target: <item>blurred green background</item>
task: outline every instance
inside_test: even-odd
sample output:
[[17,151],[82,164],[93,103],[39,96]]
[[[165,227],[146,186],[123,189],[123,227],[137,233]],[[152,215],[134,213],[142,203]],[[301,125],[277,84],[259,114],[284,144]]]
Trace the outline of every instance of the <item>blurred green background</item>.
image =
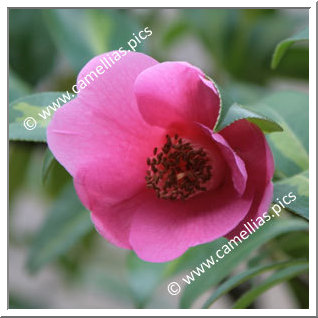
[[[284,103],[308,106],[308,98],[303,98],[308,92],[308,75],[309,71],[308,42],[301,41],[294,43],[282,57],[276,68],[271,68],[272,56],[278,43],[308,27],[308,10],[293,9],[180,9],[9,9],[9,102],[32,93],[47,91],[63,91],[71,89],[81,68],[95,55],[122,47],[126,47],[133,34],[149,26],[153,33],[136,49],[162,61],[173,60],[186,61],[199,67],[229,93],[235,101],[244,105],[257,104],[266,97],[279,91],[291,91],[301,95],[284,97]],[[46,151],[46,144],[10,140],[9,161],[9,276],[10,308],[178,308],[180,297],[173,297],[166,292],[166,283],[200,263],[211,254],[210,245],[192,249],[182,258],[167,264],[148,264],[141,261],[130,252],[116,248],[101,238],[93,228],[88,214],[78,201],[69,175]],[[240,269],[272,259],[284,260],[286,255],[292,258],[308,258],[308,233],[295,225],[296,232],[278,231],[279,239],[273,233],[273,239],[251,253],[248,263],[245,258],[237,261],[237,268],[230,268],[224,277]],[[250,308],[308,308],[308,277],[297,277],[264,294],[252,304]],[[230,308],[240,295],[256,282],[252,281],[236,288],[214,304],[211,308]],[[275,178],[289,177],[304,171],[290,162],[276,171]],[[204,301],[204,293],[198,292],[191,307],[200,308]],[[286,243],[292,239],[299,244],[292,247]],[[308,135],[308,119],[302,119]],[[212,290],[212,282],[209,289],[204,287],[201,291]],[[218,275],[212,272],[207,275]]]

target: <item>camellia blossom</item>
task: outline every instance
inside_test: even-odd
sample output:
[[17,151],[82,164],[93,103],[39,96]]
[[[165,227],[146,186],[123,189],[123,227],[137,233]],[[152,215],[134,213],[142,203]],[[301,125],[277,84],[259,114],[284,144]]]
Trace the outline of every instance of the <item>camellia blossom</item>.
[[[269,207],[273,192],[272,178],[274,171],[273,157],[264,135],[256,125],[244,119],[238,120],[216,133],[215,129],[220,113],[220,95],[213,82],[199,69],[185,62],[168,62],[160,63],[148,56],[140,53],[130,52],[71,101],[56,112],[47,130],[48,145],[56,158],[74,178],[75,189],[84,206],[91,211],[91,218],[98,232],[110,242],[122,248],[134,250],[141,259],[152,262],[162,262],[171,260],[181,255],[190,247],[209,242],[223,236],[229,238],[239,234],[245,223],[262,215]],[[101,56],[97,56],[87,63],[78,76],[77,83],[99,65]]]

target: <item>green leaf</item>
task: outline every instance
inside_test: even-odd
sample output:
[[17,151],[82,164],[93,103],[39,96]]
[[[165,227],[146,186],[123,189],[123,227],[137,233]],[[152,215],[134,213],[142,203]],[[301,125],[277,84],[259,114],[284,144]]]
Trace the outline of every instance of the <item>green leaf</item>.
[[[45,10],[45,17],[47,24],[57,48],[64,54],[73,68],[76,72],[80,71],[89,60],[97,55],[123,47],[123,49],[129,49],[127,43],[130,39],[134,39],[133,33],[137,34],[142,29],[131,16],[122,10],[102,9],[74,9],[70,10],[58,9]],[[145,47],[143,42],[137,46],[137,50],[140,51]]]
[[164,274],[165,278],[167,278],[180,273],[194,267],[198,265],[198,260],[204,259],[209,254],[211,250],[216,251],[222,244],[226,243],[226,239],[220,238],[210,243],[204,244],[199,245],[188,250],[180,257],[168,263],[168,265]]
[[292,261],[288,261],[275,263],[271,264],[261,265],[247,270],[237,275],[232,277],[220,285],[204,304],[202,308],[208,308],[218,299],[222,296],[227,293],[234,288],[251,279],[256,276],[268,271],[276,270],[288,267],[297,264],[305,264],[308,262],[304,261],[294,260]]
[[[294,259],[309,259],[309,232],[290,232],[292,233],[287,233],[276,239],[274,241],[272,245],[273,252],[275,255],[275,251],[279,251],[279,253],[283,253]],[[293,241],[293,244],[289,243]]]
[[206,77],[207,79],[213,82],[214,85],[217,89],[219,93],[220,99],[220,112],[218,120],[216,126],[215,130],[217,131],[221,130],[224,126],[223,123],[228,112],[232,105],[235,104],[232,94],[228,89],[226,90],[223,88],[217,85],[212,79],[207,76]]
[[134,253],[130,253],[128,256],[129,285],[129,287],[137,308],[144,308],[146,304],[152,295],[155,289],[162,281],[164,272],[167,266],[167,263],[152,263],[146,262],[138,258]]
[[258,103],[253,105],[249,105],[248,108],[272,119],[279,123],[283,127],[284,131],[279,133],[275,132],[267,136],[268,141],[274,156],[276,172],[285,177],[289,177],[308,169],[309,165],[308,148],[309,150],[309,107],[308,94],[292,91],[284,91],[271,94]]
[[230,74],[232,78],[238,78],[243,81],[263,83],[274,74],[269,67],[274,49],[279,41],[289,36],[291,29],[303,25],[308,22],[306,13],[301,15],[301,17],[294,15],[284,15],[280,14],[279,10],[245,9],[240,10],[234,9],[205,9],[184,9],[180,12],[184,15],[184,20],[190,25],[189,29],[195,34],[196,41],[201,41],[206,53],[210,56],[213,61],[213,70],[216,78],[219,74],[220,79],[225,70]]
[[54,163],[56,162],[54,157],[50,150],[47,148],[45,152],[42,169],[42,183],[45,184],[48,176],[53,167]]
[[295,43],[302,41],[308,41],[309,39],[309,29],[307,26],[306,28],[290,37],[280,42],[276,47],[273,55],[271,64],[271,68],[275,69],[288,49],[290,47]]
[[27,175],[27,169],[29,165],[31,159],[32,149],[29,145],[24,143],[20,143],[10,142],[9,149],[9,201],[11,202],[14,198],[18,190],[23,184]]
[[45,189],[49,195],[53,198],[57,197],[61,192],[61,191],[65,185],[71,182],[72,182],[72,177],[65,169],[57,160],[54,160],[53,163],[50,168],[46,177],[44,185]]
[[250,110],[239,104],[233,100],[232,93],[217,86],[211,78],[208,77],[206,78],[213,82],[219,92],[221,99],[221,108],[220,113],[216,127],[216,131],[220,130],[240,119],[246,119],[252,122],[260,127],[265,133],[279,131],[277,132],[284,130],[276,122],[272,120],[267,117]]
[[26,83],[22,80],[12,71],[10,71],[9,76],[9,102],[13,101],[17,99],[30,93],[31,89],[27,83]]
[[124,277],[114,273],[113,269],[106,266],[101,266],[101,264],[94,264],[91,266],[84,266],[80,273],[79,278],[80,282],[81,282],[87,286],[92,287],[104,293],[109,297],[114,297],[118,299],[127,301],[131,302],[132,300],[130,290],[128,290],[127,285],[126,277]]
[[296,45],[289,49],[288,54],[285,55],[280,62],[279,65],[274,71],[272,69],[272,76],[278,78],[285,78],[289,77],[291,79],[295,78],[297,80],[302,80],[308,82],[309,76],[309,49],[308,45],[306,46]]
[[[9,104],[9,139],[13,140],[42,142],[46,142],[46,128],[56,110],[64,105],[64,103],[71,100],[76,95],[60,92],[43,92],[23,97]],[[29,128],[34,125],[34,129],[28,130],[24,125],[27,118],[31,121],[25,124],[29,124]]]
[[246,83],[233,80],[232,80],[224,86],[224,90],[226,90],[238,104],[243,105],[248,105],[257,102],[261,99],[262,99],[267,95],[269,94],[269,90],[266,87],[250,83]]
[[294,296],[297,300],[298,306],[298,308],[303,309],[309,309],[309,283],[297,277],[291,279],[288,283],[291,290]]
[[39,231],[36,235],[32,243],[27,263],[28,269],[32,272],[38,271],[40,269],[46,264],[54,260],[59,256],[67,253],[72,246],[76,245],[77,242],[93,228],[89,213],[81,204],[75,192],[73,185],[69,184],[64,190],[56,201]]
[[13,71],[23,80],[34,85],[40,82],[53,68],[56,61],[57,53],[52,40],[43,20],[42,11],[48,10],[34,9],[13,9],[9,8],[9,50],[10,72]]
[[[294,195],[298,198],[290,203],[291,204],[285,205],[287,209],[292,211],[306,219],[309,220],[309,175],[307,170],[301,173],[274,183],[274,198],[279,198],[281,199],[292,191]],[[287,199],[290,201],[290,198]]]
[[[294,218],[289,219],[275,219],[265,224],[245,241],[229,253],[222,261],[215,264],[211,270],[200,277],[196,277],[195,281],[186,287],[182,296],[180,304],[182,308],[190,308],[193,302],[203,293],[218,283],[232,272],[235,267],[241,262],[246,260],[249,255],[270,240],[284,233],[295,231],[302,231],[308,229],[308,223],[302,219]],[[215,255],[216,250],[222,247],[226,243],[226,239],[221,239],[205,245],[206,249],[205,259],[211,255]],[[205,260],[201,258],[199,259],[195,259],[195,266],[199,266],[201,262]],[[187,268],[188,271],[193,269],[191,268]]]
[[186,21],[182,20],[178,20],[173,22],[172,23],[164,32],[162,36],[161,42],[162,46],[166,48],[171,46],[172,45],[173,45],[178,41],[185,35],[186,35],[189,27],[189,25]]
[[309,268],[308,262],[303,264],[296,264],[283,269],[275,273],[267,279],[256,286],[241,296],[232,308],[236,309],[240,309],[247,308],[256,298],[269,289],[274,286],[286,281],[307,271]]
[[257,125],[264,133],[275,132],[283,131],[282,127],[278,124],[270,119],[249,110],[238,104],[234,103],[230,107],[222,122],[218,125],[218,129],[220,130],[227,126],[228,126],[238,120],[242,119],[246,119],[251,122]]

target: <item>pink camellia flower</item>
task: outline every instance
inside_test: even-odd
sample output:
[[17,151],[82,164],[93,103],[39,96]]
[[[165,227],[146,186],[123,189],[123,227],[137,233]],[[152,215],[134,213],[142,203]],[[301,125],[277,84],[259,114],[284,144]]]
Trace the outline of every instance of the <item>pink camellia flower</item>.
[[[274,170],[272,154],[261,130],[254,124],[244,119],[238,120],[218,132],[214,131],[220,112],[220,96],[213,82],[207,79],[201,70],[185,62],[168,62],[160,63],[145,54],[130,52],[80,92],[78,96],[57,111],[47,130],[48,145],[54,155],[73,177],[77,193],[85,207],[91,211],[91,218],[98,232],[110,242],[120,247],[134,250],[141,259],[152,262],[162,262],[171,260],[181,255],[190,247],[209,242],[223,236],[231,238],[242,230],[244,223],[261,215],[267,210],[272,198],[273,188],[271,180]],[[84,78],[100,65],[101,56],[96,56],[79,73],[77,83],[82,83]]]

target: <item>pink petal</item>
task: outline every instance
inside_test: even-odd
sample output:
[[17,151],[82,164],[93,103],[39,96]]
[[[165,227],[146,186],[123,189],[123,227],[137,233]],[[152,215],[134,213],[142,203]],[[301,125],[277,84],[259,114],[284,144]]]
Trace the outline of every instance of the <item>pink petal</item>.
[[103,205],[107,210],[108,205],[113,205],[129,199],[141,190],[145,190],[145,176],[147,168],[145,161],[145,157],[138,158],[136,155],[132,154],[122,158],[114,154],[113,156],[109,156],[109,160],[93,160],[80,167],[77,173],[74,177],[74,183],[77,193],[85,207],[90,211],[94,211]]
[[[162,138],[163,131],[159,128],[149,126],[141,117],[134,97],[133,88],[135,79],[142,70],[157,63],[154,59],[142,54],[130,52],[96,80],[79,93],[78,97],[65,105],[56,112],[47,130],[47,138],[49,147],[57,159],[69,172],[73,176],[77,178],[77,182],[86,183],[90,185],[95,184],[93,190],[101,195],[106,193],[114,201],[128,198],[135,193],[143,181],[146,168],[145,160]],[[100,60],[101,55],[91,60],[80,73],[78,81],[101,64]]]
[[111,243],[117,246],[122,248],[131,249],[129,239],[131,224],[133,218],[138,205],[140,205],[142,200],[143,196],[138,193],[136,196],[124,201],[114,205],[110,205],[103,202],[100,202],[99,206],[95,207],[94,212],[91,213],[91,218],[97,230],[100,234],[102,236]]
[[202,71],[184,62],[165,62],[154,66],[142,72],[137,78],[135,86],[135,91],[140,111],[146,121],[152,125],[163,127],[167,127],[176,122],[198,122],[212,129],[214,128],[219,114],[220,106],[220,100],[219,95],[213,83],[204,79],[204,75]]
[[274,162],[272,154],[265,137],[261,130],[255,124],[251,123],[244,119],[245,120],[239,120],[227,127],[223,129],[220,133],[232,148],[238,155],[244,161],[248,176],[248,182],[253,183],[254,188],[261,187],[263,190],[265,187],[272,178],[274,173]]
[[138,207],[131,224],[130,239],[131,246],[140,258],[146,261],[153,262],[163,262],[171,260],[183,254],[189,247],[209,242],[224,235],[234,228],[247,213],[252,203],[252,192],[246,192],[241,198],[233,188],[230,181],[226,184],[217,190],[202,194],[184,202],[180,201],[170,202],[159,199],[154,199],[151,192],[142,205]]
[[235,236],[239,236],[239,235],[242,230],[246,230],[245,226],[243,225],[248,223],[246,222],[251,222],[251,220],[256,221],[257,217],[262,216],[263,216],[263,213],[267,212],[272,201],[273,193],[273,183],[269,182],[266,186],[262,194],[262,196],[258,196],[258,197],[253,203],[248,214],[245,217],[233,231],[229,232],[226,236],[229,240],[233,238]]
[[216,143],[218,147],[221,152],[224,159],[227,163],[230,168],[232,176],[232,181],[235,188],[240,195],[241,195],[245,192],[247,179],[248,178],[244,162],[233,150],[226,140],[219,134],[215,133],[206,127],[200,126],[209,134]]
[[254,202],[249,212],[236,229],[232,232],[228,233],[227,237],[231,238],[233,235],[237,235],[243,228],[244,223],[248,222],[251,218],[255,218],[268,210],[273,194],[273,187],[271,182],[274,172],[274,162],[273,157],[265,137],[261,130],[255,125],[245,120],[240,120],[223,129],[220,133],[227,141],[235,152],[241,157],[245,164],[248,176],[247,189],[252,188],[255,190]]
[[217,134],[212,134],[212,138],[216,141],[217,141],[221,151],[232,172],[232,180],[235,188],[241,196],[243,194],[246,188],[247,177],[248,178],[244,162],[243,161],[232,149],[226,141],[221,135]]
[[263,215],[264,212],[267,212],[272,201],[273,195],[273,189],[274,187],[272,182],[270,181],[266,186],[258,206],[258,210],[254,216],[253,215],[254,221],[258,216]]
[[[55,156],[72,175],[83,162],[96,158],[96,154],[102,158],[116,146],[118,141],[122,141],[128,146],[140,139],[147,141],[149,138],[148,133],[153,129],[144,122],[139,112],[133,92],[133,88],[136,77],[145,69],[158,63],[151,58],[143,54],[130,52],[97,79],[81,91],[76,99],[66,104],[55,113],[47,131],[48,144]],[[78,82],[101,65],[101,59],[105,54],[93,58],[83,69],[78,76]],[[124,152],[127,147],[119,147]]]

